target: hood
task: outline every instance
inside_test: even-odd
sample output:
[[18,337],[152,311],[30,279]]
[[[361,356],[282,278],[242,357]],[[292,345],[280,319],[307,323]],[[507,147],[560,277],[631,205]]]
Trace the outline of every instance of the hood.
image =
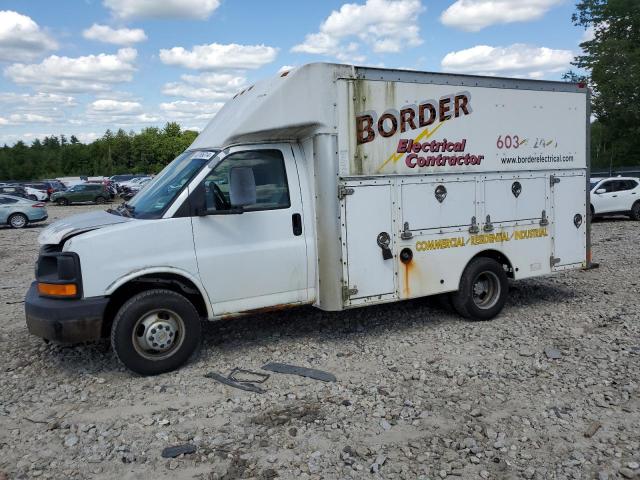
[[70,236],[111,225],[135,220],[132,218],[111,214],[104,211],[95,211],[76,215],[56,221],[41,232],[38,238],[38,242],[42,245],[49,244],[58,244]]

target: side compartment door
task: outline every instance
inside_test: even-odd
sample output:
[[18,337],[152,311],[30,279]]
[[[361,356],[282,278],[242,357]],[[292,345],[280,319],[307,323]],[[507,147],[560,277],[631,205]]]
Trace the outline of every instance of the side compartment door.
[[353,191],[345,198],[345,226],[343,230],[346,258],[346,267],[345,304],[358,304],[382,298],[395,297],[394,258],[383,257],[383,248],[378,244],[379,236],[383,245],[388,238],[388,250],[393,253],[392,186],[388,183],[351,186],[347,187]]
[[492,178],[484,181],[484,195],[485,215],[481,220],[486,221],[486,215],[490,216],[492,223],[499,223],[542,219],[543,213],[548,216],[547,187],[549,183],[548,176],[541,175],[528,177],[515,176],[506,178]]
[[553,269],[561,269],[565,266],[581,264],[586,264],[586,179],[584,173],[579,175],[551,177],[552,187],[552,232],[553,237],[552,256],[551,260]]

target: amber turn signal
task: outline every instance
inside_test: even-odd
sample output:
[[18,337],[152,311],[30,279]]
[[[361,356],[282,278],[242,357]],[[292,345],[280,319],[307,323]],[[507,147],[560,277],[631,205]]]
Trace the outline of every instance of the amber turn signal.
[[60,284],[38,283],[38,290],[39,294],[49,296],[54,296],[67,297],[76,296],[78,292],[76,284]]

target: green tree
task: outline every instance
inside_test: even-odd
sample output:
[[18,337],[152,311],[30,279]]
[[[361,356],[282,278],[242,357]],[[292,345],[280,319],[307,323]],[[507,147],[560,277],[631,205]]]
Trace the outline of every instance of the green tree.
[[580,0],[577,4],[575,13],[572,18],[574,23],[592,31],[593,39],[581,43],[583,54],[576,58],[573,65],[587,72],[589,83],[593,93],[592,110],[597,119],[598,127],[594,124],[592,139],[592,157],[594,166],[605,166],[640,165],[640,0]]
[[11,147],[5,145],[0,148],[0,180],[13,180],[36,179],[84,175],[96,176],[103,175],[108,176],[120,173],[157,173],[191,144],[198,132],[183,130],[178,123],[168,123],[162,129],[155,127],[146,128],[138,133],[125,131],[120,128],[115,134],[108,129],[103,136],[88,144],[81,143],[76,136],[50,136],[34,140],[29,147],[21,140]]

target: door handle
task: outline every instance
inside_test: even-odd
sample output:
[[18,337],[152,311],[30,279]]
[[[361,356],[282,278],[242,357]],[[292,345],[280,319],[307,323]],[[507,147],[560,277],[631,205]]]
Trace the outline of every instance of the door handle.
[[302,224],[301,215],[298,213],[294,213],[292,216],[292,226],[293,234],[296,236],[300,236],[302,233]]

